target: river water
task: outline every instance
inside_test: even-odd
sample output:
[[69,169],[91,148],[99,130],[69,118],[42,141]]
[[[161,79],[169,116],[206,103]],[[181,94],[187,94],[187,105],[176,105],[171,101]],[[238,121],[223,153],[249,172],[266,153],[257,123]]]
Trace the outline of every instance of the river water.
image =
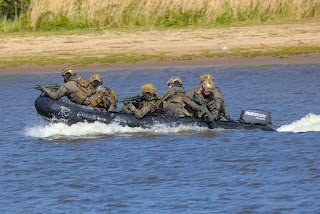
[[[0,75],[1,98],[0,127],[0,157],[1,161],[0,184],[0,213],[250,213],[320,213],[320,64],[308,64],[306,65],[278,65],[243,67],[210,67],[139,70],[125,70],[100,73],[104,80],[104,85],[115,89],[121,101],[124,97],[139,95],[141,84],[154,83],[160,95],[167,89],[166,81],[175,75],[180,77],[186,90],[199,86],[199,76],[205,73],[211,73],[224,96],[228,112],[234,119],[238,118],[242,109],[263,109],[271,112],[274,125],[280,126],[277,132],[216,130],[208,130],[195,127],[181,127],[171,128],[159,126],[148,129],[120,127],[116,124],[108,125],[97,123],[91,124],[81,123],[70,126],[62,124],[46,124],[37,114],[33,102],[40,93],[33,88],[35,84],[63,83],[59,74]],[[87,78],[94,73],[88,72],[77,75]]]

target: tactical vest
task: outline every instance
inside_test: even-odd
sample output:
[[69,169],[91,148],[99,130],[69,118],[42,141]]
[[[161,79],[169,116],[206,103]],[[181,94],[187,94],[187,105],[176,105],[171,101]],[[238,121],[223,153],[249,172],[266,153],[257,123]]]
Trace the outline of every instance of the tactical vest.
[[[221,105],[222,109],[218,109],[220,117],[222,116],[224,117],[228,117],[228,114],[226,112],[226,106],[224,101],[223,99],[222,106]],[[207,99],[205,99],[202,95],[202,88],[199,88],[199,89],[196,94],[198,95],[201,101],[204,105],[207,101]],[[219,88],[217,87],[215,87],[216,90],[222,94]],[[215,99],[214,93],[212,93],[212,95]],[[193,99],[196,100],[198,103],[198,100],[197,99]]]
[[[226,112],[226,105],[224,101],[224,100],[223,98],[221,108],[217,110],[219,110],[219,114],[223,116],[228,116],[228,114]],[[217,86],[216,89],[219,93],[221,93],[222,96],[222,94],[220,90]]]
[[183,101],[183,95],[184,97],[186,93],[183,91],[179,91],[175,93],[172,97],[168,99],[167,103],[172,103],[180,105],[182,112],[187,116],[191,116],[194,115],[185,108],[186,104]]
[[118,100],[117,94],[116,93],[114,89],[108,88],[106,87],[107,90],[111,100],[112,100],[115,106],[117,106]]
[[[206,104],[207,100],[207,98],[206,100],[202,94],[202,88],[198,88],[200,89],[196,92],[196,95],[198,95],[200,99],[200,104]],[[195,96],[194,99],[198,104],[199,102],[199,101]]]
[[[155,97],[150,97],[150,98],[148,97],[147,100],[143,101],[140,104],[138,108],[139,109],[140,109],[144,106],[143,105],[147,103],[147,104],[151,106],[152,110],[152,112],[150,113],[156,114],[161,113],[161,112],[163,108],[163,104],[161,100],[160,101],[160,96],[157,94],[155,94]],[[151,99],[156,99],[154,100]],[[149,101],[148,99],[149,99],[150,99]]]
[[114,103],[115,107],[117,106],[118,98],[116,93],[115,90],[112,89],[107,87],[101,86],[99,86],[104,88],[104,90],[98,90],[99,95],[94,99],[92,99],[89,101],[91,106],[97,107],[95,106],[101,107],[105,107],[103,99],[103,96],[105,96]]
[[76,103],[81,104],[85,101],[86,98],[94,94],[95,92],[95,90],[91,89],[88,82],[81,77],[78,77],[76,81],[77,85],[79,88],[79,90],[72,99],[71,101]]
[[183,96],[187,93],[180,91],[180,92],[178,91],[165,102],[170,103],[182,104],[183,103],[182,99],[182,95]]

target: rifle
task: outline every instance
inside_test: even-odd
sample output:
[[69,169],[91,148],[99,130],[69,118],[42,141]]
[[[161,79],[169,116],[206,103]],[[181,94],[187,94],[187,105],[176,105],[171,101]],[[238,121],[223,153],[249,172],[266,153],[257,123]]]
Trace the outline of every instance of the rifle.
[[161,100],[157,98],[147,99],[142,96],[138,95],[137,96],[126,98],[122,101],[120,102],[126,103],[130,103],[128,102],[135,103],[145,101],[156,101]]
[[131,103],[137,108],[140,108],[142,102],[156,101],[161,100],[157,98],[147,99],[145,97],[138,95],[137,96],[126,98],[122,101],[120,101],[124,103],[124,105],[128,105],[126,104]]
[[140,108],[139,107],[142,101],[142,97],[139,95],[138,94],[137,96],[126,98],[122,101],[120,101],[124,103],[124,105],[129,105],[127,104],[132,103],[136,108]]
[[214,126],[217,126],[212,115],[206,106],[201,100],[198,94],[196,94],[196,100],[200,103],[202,108],[201,107],[201,112],[198,116],[198,117],[202,117],[204,114],[209,118],[209,122],[212,122]]
[[139,95],[136,96],[127,98],[126,98],[122,101],[120,101],[124,103],[135,102],[141,102],[142,101],[142,97]]
[[52,83],[54,84],[39,85],[38,84],[34,87],[36,88],[34,89],[41,90],[41,88],[49,88],[50,90],[54,90],[55,91],[59,89],[60,87],[60,85],[56,83]]

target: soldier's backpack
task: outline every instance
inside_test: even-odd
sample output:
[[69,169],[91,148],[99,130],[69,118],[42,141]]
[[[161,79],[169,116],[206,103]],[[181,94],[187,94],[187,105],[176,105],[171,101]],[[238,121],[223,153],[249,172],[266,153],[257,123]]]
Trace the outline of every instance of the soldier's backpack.
[[77,104],[82,104],[85,100],[88,96],[89,97],[95,93],[95,90],[93,89],[91,89],[90,84],[86,80],[81,77],[78,77],[76,83],[80,90],[77,92],[75,96],[72,100],[74,102],[79,103]]

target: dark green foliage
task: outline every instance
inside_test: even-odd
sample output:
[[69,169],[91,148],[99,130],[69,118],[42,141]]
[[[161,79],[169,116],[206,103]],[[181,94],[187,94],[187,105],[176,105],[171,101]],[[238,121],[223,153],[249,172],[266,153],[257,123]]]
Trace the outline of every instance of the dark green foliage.
[[17,20],[18,24],[13,26],[15,26],[16,27],[11,30],[13,32],[28,31],[32,31],[32,28],[29,21],[30,19],[30,15],[24,15],[20,16],[19,20]]
[[30,4],[30,0],[1,0],[0,3],[0,17],[5,17],[8,19],[14,20],[14,19],[27,12],[28,9]]
[[320,3],[316,3],[316,4],[312,6],[312,8],[307,12],[308,13],[304,16],[308,18],[313,18],[316,14],[317,12],[319,15],[320,11]]
[[224,7],[223,12],[220,16],[216,18],[215,22],[217,23],[215,24],[219,24],[224,25],[232,23],[234,19],[234,12],[230,6],[230,4],[229,3],[225,3]]
[[259,17],[259,13],[260,1],[257,1],[255,7],[254,5],[252,1],[251,0],[251,4],[249,8],[244,9],[239,6],[238,5],[237,16],[237,20],[241,22],[244,22],[250,20],[254,20],[258,18]]
[[173,11],[167,10],[165,13],[164,17],[159,17],[156,22],[157,27],[158,26],[173,27],[173,26],[180,27],[197,24],[201,23],[201,20],[205,12],[205,8],[203,8],[195,12],[191,10],[184,11],[183,12],[181,8]]
[[[51,12],[47,11],[47,12],[41,14],[35,26],[36,30],[45,31],[55,30],[66,29],[70,29],[73,27],[71,22],[69,21],[68,17],[61,13],[56,17],[54,17],[54,16]],[[50,18],[53,17],[55,18]]]
[[39,17],[36,23],[35,28],[39,30],[41,29],[45,29],[44,28],[47,22],[48,24],[49,20],[49,17],[51,13],[52,12],[47,11],[47,12],[42,13]]
[[123,10],[122,15],[123,25],[128,26],[133,25],[135,21],[135,14],[136,14],[138,10],[137,11],[138,5],[139,7],[138,1],[134,1],[132,2]]
[[271,14],[270,13],[270,4],[265,10],[265,11],[259,14],[260,18],[260,21],[264,22],[268,21],[269,18]]
[[287,15],[289,10],[290,10],[290,6],[287,4],[283,4],[281,1],[277,6],[275,13],[275,15],[280,16],[285,16]]

